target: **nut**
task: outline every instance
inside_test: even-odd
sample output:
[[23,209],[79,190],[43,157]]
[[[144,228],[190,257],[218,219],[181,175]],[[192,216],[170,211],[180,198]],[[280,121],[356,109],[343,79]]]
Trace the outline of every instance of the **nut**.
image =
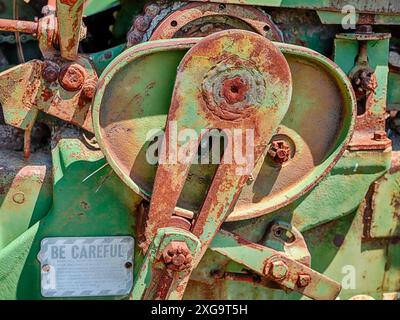
[[300,274],[298,277],[297,282],[297,286],[301,288],[307,287],[310,283],[311,281],[311,277],[309,275],[305,274]]
[[51,83],[56,81],[59,75],[60,69],[60,67],[55,63],[51,61],[45,61],[42,71],[42,76],[45,81]]
[[81,66],[75,63],[74,63],[63,67],[59,75],[59,81],[61,85],[65,90],[73,92],[73,91],[77,91],[81,89],[85,81],[85,69]]
[[273,161],[277,163],[282,164],[286,162],[290,159],[291,155],[291,149],[289,144],[285,141],[281,140],[276,140],[278,141],[273,141],[268,152],[268,154]]
[[287,275],[288,271],[288,268],[284,261],[280,260],[276,260],[278,261],[273,261],[267,264],[264,270],[265,275],[269,275],[274,279],[280,281],[285,279]]
[[162,256],[164,262],[167,268],[174,271],[181,271],[190,268],[192,259],[188,248],[185,242],[179,241],[173,241],[167,245],[163,251]]

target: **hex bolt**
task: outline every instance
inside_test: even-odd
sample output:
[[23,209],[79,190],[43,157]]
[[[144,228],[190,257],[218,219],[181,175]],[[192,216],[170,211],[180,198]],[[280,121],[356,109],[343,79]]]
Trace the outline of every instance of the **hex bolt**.
[[305,274],[300,274],[298,277],[297,282],[297,286],[301,288],[307,287],[310,283],[311,281],[311,277],[309,275]]
[[278,281],[281,281],[285,279],[288,273],[288,267],[283,260],[278,260],[267,263],[264,270],[265,275],[269,275],[270,276],[274,279]]
[[73,92],[73,91],[77,91],[81,89],[85,81],[85,73],[86,73],[85,69],[81,66],[75,63],[64,66],[61,70],[61,71],[59,75],[59,80],[60,84],[65,90]]
[[51,61],[45,61],[42,71],[42,76],[45,81],[49,83],[51,83],[55,82],[58,78],[60,70],[60,67],[55,63]]
[[379,130],[374,132],[374,138],[372,138],[376,141],[382,141],[386,140],[387,136],[386,132],[383,130]]
[[181,271],[190,268],[192,259],[190,252],[185,242],[181,241],[171,241],[164,249],[162,253],[162,258],[167,268],[173,271]]
[[268,154],[273,161],[277,163],[282,164],[286,162],[290,159],[291,155],[291,150],[290,146],[286,141],[282,140],[276,140],[278,141],[273,141],[268,151]]

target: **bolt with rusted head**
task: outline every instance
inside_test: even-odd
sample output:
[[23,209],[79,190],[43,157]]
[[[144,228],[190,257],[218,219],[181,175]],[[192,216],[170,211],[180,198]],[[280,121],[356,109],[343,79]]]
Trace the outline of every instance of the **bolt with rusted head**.
[[93,100],[96,90],[97,83],[94,79],[90,79],[86,81],[82,88],[81,94],[81,98],[86,102],[89,102]]
[[374,132],[374,138],[372,138],[376,141],[383,141],[387,139],[387,135],[385,131],[383,130],[379,130]]
[[297,281],[296,283],[298,287],[302,288],[306,287],[310,284],[311,280],[311,277],[309,275],[305,274],[300,274],[298,277]]
[[42,71],[42,76],[45,81],[49,83],[55,82],[58,78],[60,70],[60,67],[56,63],[47,60],[44,63]]
[[74,63],[65,66],[62,68],[58,78],[61,86],[66,90],[71,92],[80,90],[82,87],[85,81],[86,73],[85,69],[81,66],[78,64]]
[[277,163],[282,164],[286,162],[290,159],[291,155],[291,150],[290,146],[286,141],[282,140],[278,140],[272,142],[270,147],[268,151],[268,154],[273,161]]
[[181,271],[190,268],[191,266],[192,257],[186,243],[182,241],[171,241],[164,249],[162,253],[162,257],[165,264],[168,269],[175,271]]
[[264,271],[265,275],[269,275],[270,276],[275,280],[276,280],[280,281],[285,279],[288,273],[288,267],[283,260],[277,260],[267,263],[264,269]]

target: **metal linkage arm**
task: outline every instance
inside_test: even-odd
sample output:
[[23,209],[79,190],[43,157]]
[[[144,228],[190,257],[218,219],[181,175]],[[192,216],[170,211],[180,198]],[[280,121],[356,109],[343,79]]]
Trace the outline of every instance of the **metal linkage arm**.
[[215,237],[210,247],[210,249],[223,255],[245,266],[249,269],[257,273],[270,279],[283,287],[300,293],[310,298],[318,300],[332,300],[336,298],[340,292],[341,288],[340,284],[334,281],[288,256],[284,253],[246,240],[235,234],[222,230],[220,230]]

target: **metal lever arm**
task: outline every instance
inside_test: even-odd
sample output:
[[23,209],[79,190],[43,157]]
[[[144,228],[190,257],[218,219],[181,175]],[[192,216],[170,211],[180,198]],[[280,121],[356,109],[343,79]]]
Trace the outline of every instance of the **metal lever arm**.
[[215,237],[210,247],[210,249],[230,258],[230,259],[243,265],[259,274],[267,277],[281,286],[288,289],[296,291],[310,298],[318,300],[334,300],[340,292],[341,288],[340,284],[334,281],[288,256],[284,253],[246,240],[235,234],[222,230],[220,230]]
[[[218,129],[230,136],[220,164],[214,177],[204,202],[191,231],[200,240],[201,246],[200,252],[193,258],[193,267],[197,265],[218,230],[230,211],[253,168],[262,155],[288,109],[291,98],[292,86],[290,69],[286,60],[278,48],[271,42],[265,38],[251,32],[231,30],[212,34],[198,42],[185,56],[179,65],[163,143],[160,154],[166,154],[166,163],[160,162],[157,171],[149,210],[145,224],[145,241],[140,245],[145,253],[151,241],[156,235],[159,228],[167,226],[176,206],[187,177],[192,161],[196,155],[199,143],[203,135],[211,129]],[[195,135],[187,142],[174,138],[174,132],[178,134],[189,131]],[[244,158],[240,159],[244,151],[246,150]],[[178,155],[184,155],[183,160]]]

